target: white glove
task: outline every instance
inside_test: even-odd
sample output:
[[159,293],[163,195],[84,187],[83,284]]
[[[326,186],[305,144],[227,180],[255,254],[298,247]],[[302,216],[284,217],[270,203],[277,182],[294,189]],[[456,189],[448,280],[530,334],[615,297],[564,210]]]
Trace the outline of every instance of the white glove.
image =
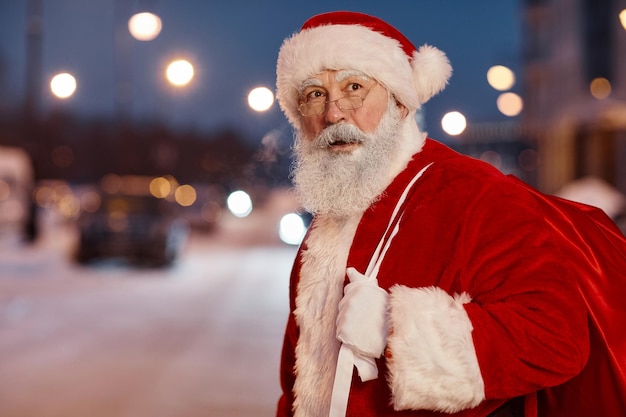
[[388,293],[379,287],[376,279],[367,277],[360,273],[355,268],[348,268],[347,273],[350,283],[344,288],[344,296],[340,302],[337,319],[337,331],[336,335],[339,341],[349,346],[356,352],[366,357],[377,358],[382,355],[387,344],[388,330],[388,316],[387,312],[388,302]]

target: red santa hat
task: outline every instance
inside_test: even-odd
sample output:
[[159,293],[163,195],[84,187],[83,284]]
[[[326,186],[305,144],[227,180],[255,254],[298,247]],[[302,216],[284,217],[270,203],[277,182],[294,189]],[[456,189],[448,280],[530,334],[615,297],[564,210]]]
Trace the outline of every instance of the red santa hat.
[[435,47],[424,45],[418,49],[398,30],[381,19],[366,14],[344,11],[338,11],[316,15],[305,22],[300,31],[284,41],[279,52],[277,64],[277,98],[281,108],[295,128],[300,126],[300,116],[297,110],[299,89],[303,81],[312,76],[325,70],[356,69],[375,79],[391,92],[398,101],[412,111],[417,109],[430,98],[445,88],[452,72],[452,68],[445,54]]

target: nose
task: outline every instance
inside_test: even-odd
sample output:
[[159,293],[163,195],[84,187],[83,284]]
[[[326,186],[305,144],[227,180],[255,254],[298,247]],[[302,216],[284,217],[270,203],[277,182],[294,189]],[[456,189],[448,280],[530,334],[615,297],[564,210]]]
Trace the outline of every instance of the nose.
[[337,102],[337,99],[334,100],[329,100],[326,105],[325,119],[327,123],[331,124],[335,124],[346,120],[346,112],[340,109]]

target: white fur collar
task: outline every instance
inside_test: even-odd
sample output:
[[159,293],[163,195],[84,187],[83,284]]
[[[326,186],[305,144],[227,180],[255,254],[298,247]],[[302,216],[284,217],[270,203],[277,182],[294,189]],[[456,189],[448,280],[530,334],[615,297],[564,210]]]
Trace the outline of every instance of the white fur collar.
[[300,334],[296,350],[296,371],[294,417],[315,417],[328,415],[331,394],[338,352],[340,345],[336,338],[336,320],[338,304],[343,294],[343,286],[348,254],[361,215],[341,220],[329,218],[317,218],[306,242],[308,249],[303,253],[300,279],[297,290],[295,317],[300,329]]

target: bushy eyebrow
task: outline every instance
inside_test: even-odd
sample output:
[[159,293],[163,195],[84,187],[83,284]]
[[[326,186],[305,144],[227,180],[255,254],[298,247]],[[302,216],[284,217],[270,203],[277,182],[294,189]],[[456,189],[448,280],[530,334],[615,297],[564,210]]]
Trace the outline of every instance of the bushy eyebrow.
[[335,81],[340,82],[348,78],[353,77],[357,77],[362,78],[366,80],[371,80],[371,77],[368,76],[362,72],[357,70],[341,70],[343,71],[338,71],[336,75],[335,76]]
[[[373,79],[360,71],[351,69],[352,70],[345,70],[337,71],[335,78],[335,82],[340,82],[351,77],[358,77],[368,81]],[[316,78],[308,78],[303,81],[300,85],[298,90],[299,94],[302,94],[306,88],[313,86],[318,87],[323,87],[323,83],[320,79]]]
[[310,78],[305,80],[300,84],[298,92],[300,93],[298,94],[302,94],[306,88],[313,86],[321,87],[323,85],[322,81],[316,78]]

